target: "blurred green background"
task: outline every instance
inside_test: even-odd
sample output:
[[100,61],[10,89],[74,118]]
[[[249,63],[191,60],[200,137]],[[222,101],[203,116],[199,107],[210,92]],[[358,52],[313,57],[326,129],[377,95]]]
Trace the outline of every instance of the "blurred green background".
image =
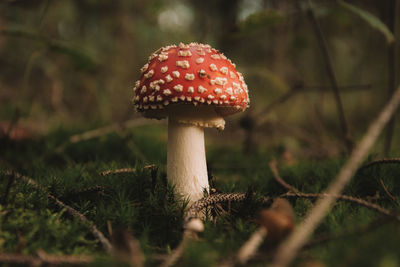
[[[251,107],[246,113],[230,118],[224,134],[208,131],[220,141],[234,139],[243,142],[245,151],[253,151],[258,147],[277,147],[305,157],[333,157],[345,150],[336,104],[319,41],[307,12],[309,1],[237,0],[150,0],[146,1],[64,0],[3,0],[0,5],[0,117],[3,126],[17,117],[19,125],[31,133],[40,135],[60,126],[86,130],[139,117],[131,105],[133,83],[139,76],[139,70],[152,52],[165,45],[189,42],[208,43],[228,56],[244,75],[250,91]],[[356,141],[365,130],[368,124],[385,104],[398,80],[398,42],[389,43],[382,26],[372,27],[373,19],[379,20],[396,37],[398,30],[399,5],[395,0],[381,1],[365,0],[348,2],[368,15],[364,18],[338,1],[314,1],[313,6],[314,14],[322,31],[340,93],[349,131]],[[398,151],[400,142],[394,137],[391,151]],[[270,103],[278,103],[269,109]],[[382,145],[376,152],[382,152]]]

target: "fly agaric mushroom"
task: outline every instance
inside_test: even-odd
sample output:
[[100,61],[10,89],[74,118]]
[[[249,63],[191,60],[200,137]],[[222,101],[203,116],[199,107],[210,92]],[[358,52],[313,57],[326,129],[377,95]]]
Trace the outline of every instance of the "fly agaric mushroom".
[[178,46],[174,45],[164,47],[158,50],[149,57],[149,61],[141,69],[141,77],[135,84],[134,90],[135,96],[133,100],[137,110],[146,117],[159,119],[168,118],[168,143],[167,166],[167,177],[170,183],[174,185],[177,193],[189,198],[193,202],[203,197],[204,192],[209,190],[204,141],[204,127],[213,127],[223,130],[225,125],[224,117],[245,110],[249,104],[248,90],[241,73],[235,69],[235,65],[221,53],[207,45],[195,43],[185,44],[180,43]]

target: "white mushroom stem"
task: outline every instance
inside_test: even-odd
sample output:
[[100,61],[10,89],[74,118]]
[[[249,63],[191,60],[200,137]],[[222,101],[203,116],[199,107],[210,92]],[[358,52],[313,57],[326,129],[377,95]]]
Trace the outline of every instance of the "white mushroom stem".
[[184,197],[189,197],[191,202],[196,201],[203,197],[205,191],[209,192],[209,187],[206,160],[204,137],[204,131],[203,127],[185,123],[181,123],[170,117],[168,120],[168,143],[167,166],[167,177],[170,183],[175,186],[175,192],[176,192]]

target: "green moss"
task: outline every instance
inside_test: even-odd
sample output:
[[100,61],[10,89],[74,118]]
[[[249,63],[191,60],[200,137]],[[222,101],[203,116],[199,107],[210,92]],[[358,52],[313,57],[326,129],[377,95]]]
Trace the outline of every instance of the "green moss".
[[[99,138],[66,145],[62,151],[55,151],[73,131],[58,129],[41,139],[17,143],[6,143],[2,150],[0,190],[1,194],[0,219],[0,251],[33,254],[39,249],[56,254],[91,254],[96,256],[96,265],[118,264],[111,258],[103,255],[101,244],[91,234],[87,226],[77,221],[47,198],[47,193],[51,193],[65,203],[78,210],[97,225],[100,231],[110,238],[109,230],[129,229],[140,242],[150,267],[158,262],[152,256],[161,253],[168,253],[177,246],[182,237],[182,222],[185,204],[177,201],[173,194],[173,188],[167,183],[165,169],[166,142],[164,129],[155,127],[120,135],[112,134]],[[213,212],[198,240],[191,241],[177,266],[214,266],[227,257],[232,257],[257,227],[257,215],[261,209],[270,205],[261,203],[260,196],[276,197],[286,192],[274,179],[267,163],[274,157],[273,153],[261,152],[245,157],[237,147],[207,150],[210,173],[213,177],[213,187],[219,192],[247,192],[253,196],[243,202],[220,206],[219,212]],[[377,229],[354,235],[348,234],[305,250],[299,256],[298,263],[310,259],[317,259],[331,266],[382,266],[399,263],[397,251],[400,231],[397,223],[383,223]],[[399,205],[400,184],[398,179],[400,166],[395,164],[386,164],[371,167],[358,172],[346,190],[346,194],[364,198],[391,209]],[[344,162],[344,158],[316,162],[300,161],[291,166],[279,165],[280,174],[285,181],[305,192],[320,192],[332,181]],[[362,228],[381,216],[375,212],[349,202],[338,202],[316,230],[315,237],[341,235]],[[4,174],[6,169],[13,169],[31,177],[46,190],[40,193],[25,182],[15,181],[5,197],[10,178]],[[314,200],[306,199],[291,199],[299,223],[313,204]],[[100,175],[103,171],[127,167],[134,168],[134,172]],[[149,160],[145,161],[127,146],[132,137],[137,147]],[[388,190],[397,200],[390,199],[381,185],[380,177]],[[149,163],[157,162],[156,169],[143,168]],[[274,245],[268,243],[262,249],[269,252]],[[371,198],[378,192],[380,198]],[[152,136],[145,138],[150,130]],[[253,262],[256,267],[260,262]]]

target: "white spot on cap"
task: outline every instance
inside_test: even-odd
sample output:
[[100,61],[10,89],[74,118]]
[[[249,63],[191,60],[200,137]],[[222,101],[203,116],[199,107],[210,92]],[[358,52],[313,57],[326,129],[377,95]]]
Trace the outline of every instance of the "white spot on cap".
[[151,109],[157,109],[157,105],[150,105]]
[[213,64],[210,64],[210,69],[213,71],[217,71],[218,69],[215,64],[211,63]]
[[198,71],[199,77],[203,78],[207,76],[207,74],[205,70],[201,69]]
[[233,93],[232,88],[230,87],[225,90],[227,94],[232,95]]
[[145,73],[143,72],[147,71],[149,65],[147,62],[141,69],[141,73]]
[[228,68],[226,67],[221,67],[220,70],[221,73],[226,74],[228,73]]
[[140,92],[142,94],[146,93],[147,89],[145,85],[143,85]]
[[154,96],[149,96],[149,102],[154,102],[155,98]]
[[236,98],[235,96],[231,96],[230,99],[231,100],[233,101],[237,99]]
[[203,63],[204,62],[204,58],[200,57],[196,59],[196,63],[199,64]]
[[161,95],[157,95],[156,100],[160,102],[163,100],[163,99]]
[[187,92],[188,93],[194,93],[194,87],[193,86],[189,86]]
[[179,71],[173,71],[172,74],[175,78],[179,78],[180,76],[180,75]]
[[178,100],[178,98],[176,97],[174,97],[170,100],[173,102],[177,102]]
[[210,94],[206,97],[209,99],[213,99],[216,98],[212,95]]
[[163,66],[165,67],[161,67],[161,73],[164,73],[168,71],[168,66]]
[[218,104],[219,101],[216,99],[214,99],[213,102],[214,104]]
[[158,83],[163,85],[164,83],[165,85],[165,81],[163,79],[159,79],[158,82]]
[[165,78],[168,83],[172,81],[174,79],[168,74]]
[[162,103],[166,106],[169,105],[169,101],[167,100],[166,100]]
[[136,95],[134,99],[134,102],[138,102],[139,100],[139,95]]
[[154,70],[152,70],[148,71],[145,75],[144,73],[144,76],[146,79],[151,78],[154,74]]
[[199,93],[203,93],[207,91],[207,89],[200,85],[199,87],[198,85],[198,91]]
[[216,59],[220,59],[221,58],[220,55],[216,54],[211,55],[211,58]]
[[164,61],[168,59],[168,53],[162,53],[158,56],[158,60],[161,62]]
[[179,84],[177,85],[176,85],[172,88],[177,92],[182,92],[183,90],[183,86]]
[[178,56],[186,57],[187,56],[192,56],[191,52],[189,51],[191,50],[181,50],[179,51],[178,52]]
[[238,83],[234,82],[232,82],[232,85],[234,89],[240,89],[240,85]]
[[207,100],[207,104],[211,105],[210,104],[213,102],[211,100]]
[[195,95],[194,100],[199,101],[200,100],[200,96],[196,96]]
[[235,73],[231,71],[230,72],[230,77],[233,79],[237,78],[236,77]]
[[185,78],[187,80],[194,80],[195,79],[195,75],[193,74],[186,73]]
[[182,94],[179,98],[180,100],[185,101],[185,96],[183,95]]
[[192,97],[188,96],[186,97],[186,101],[191,102],[192,101]]
[[222,93],[222,89],[220,88],[216,88],[215,90],[214,88],[214,93],[217,94],[221,94]]
[[148,101],[148,97],[146,96],[144,96],[142,100],[143,103],[147,103]]
[[220,98],[221,99],[223,100],[227,98],[227,96],[225,95],[221,95]]
[[165,89],[164,91],[163,89],[163,94],[166,96],[168,96],[172,94],[171,90],[167,89]]
[[210,82],[213,86],[215,84],[224,86],[227,82],[227,79],[225,78],[217,77],[213,80],[210,80]]
[[176,65],[179,67],[186,69],[188,69],[190,66],[188,61],[186,60],[182,60],[184,61],[176,61]]
[[179,42],[179,46],[178,44],[179,48],[184,49],[189,49],[190,47],[191,46],[186,44],[180,43]]
[[226,60],[227,58],[224,54],[220,54],[220,56],[221,58]]

